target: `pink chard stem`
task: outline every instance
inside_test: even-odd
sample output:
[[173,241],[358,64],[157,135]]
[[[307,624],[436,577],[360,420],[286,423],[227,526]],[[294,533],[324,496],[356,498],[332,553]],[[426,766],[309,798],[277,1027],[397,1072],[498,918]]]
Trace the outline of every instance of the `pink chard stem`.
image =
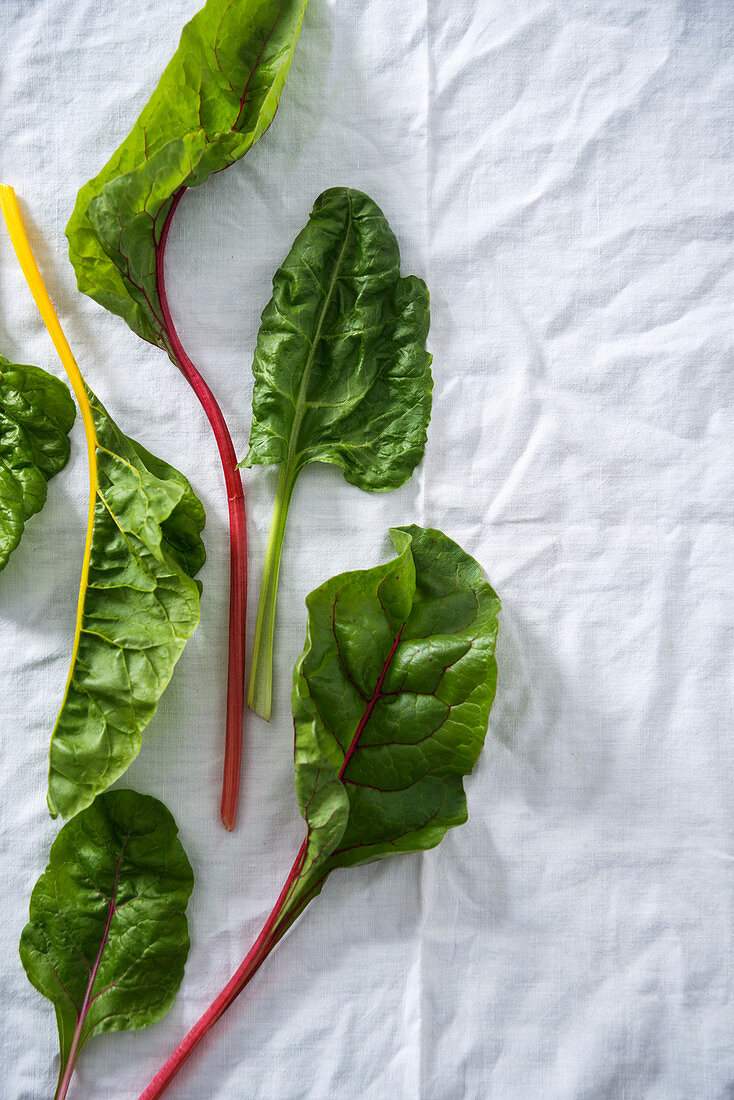
[[185,351],[174,324],[167,298],[165,282],[165,250],[172,219],[185,190],[181,190],[175,196],[167,215],[156,251],[156,271],[159,296],[167,339],[171,356],[196,394],[206,414],[215,436],[223,469],[228,500],[230,535],[230,585],[228,673],[225,753],[221,817],[226,829],[233,830],[236,818],[241,770],[244,703],[246,606],[247,582],[247,544],[245,503],[241,476],[233,443],[224,417],[214,395]]
[[307,835],[275,905],[261,931],[241,965],[224,988],[207,1009],[140,1096],[138,1100],[154,1100],[161,1096],[199,1043],[244,989],[299,913],[302,905],[292,906],[294,887],[298,884],[303,868],[309,840]]
[[55,1096],[55,1100],[65,1100],[70,1083],[81,1049],[83,1032],[90,1006],[97,997],[91,994],[101,962],[103,953],[107,943],[112,920],[116,910],[116,901],[121,865],[129,833],[122,845],[116,866],[112,892],[108,907],[108,913],[97,956],[91,970],[83,1004],[78,1012],[77,1021],[67,1061],[63,1069]]
[[[240,994],[275,946],[312,898],[317,894],[329,872],[329,860],[324,860],[317,871],[314,857],[306,864],[311,835],[309,829],[276,903],[261,932],[240,967],[141,1095],[138,1100],[155,1100],[160,1097],[201,1040]],[[401,639],[404,626],[400,626],[370,698],[365,704],[365,708],[347,750],[337,776],[339,783],[343,780],[347,768],[358,747],[363,732],[383,692],[384,682]]]

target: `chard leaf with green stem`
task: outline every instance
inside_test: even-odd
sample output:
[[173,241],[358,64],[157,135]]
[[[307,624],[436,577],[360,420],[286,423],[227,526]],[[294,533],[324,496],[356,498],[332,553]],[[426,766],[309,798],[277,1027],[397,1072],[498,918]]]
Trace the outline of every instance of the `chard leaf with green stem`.
[[440,531],[411,526],[391,531],[398,557],[384,565],[335,577],[309,595],[306,646],[293,672],[296,788],[300,811],[306,822],[306,836],[274,909],[239,969],[139,1098],[153,1100],[160,1096],[203,1037],[247,985],[272,950],[324,884],[331,872],[396,854],[420,851],[436,846],[448,830],[468,819],[462,777],[471,771],[482,748],[496,685],[495,644],[500,603],[476,561]]
[[244,695],[246,574],[247,558],[245,510],[241,477],[231,436],[216,399],[181,343],[168,303],[165,282],[165,251],[172,219],[186,189],[198,186],[245,155],[272,123],[289,70],[308,0],[210,0],[183,29],[179,46],[133,128],[103,169],[80,190],[67,230],[69,252],[80,290],[123,318],[137,334],[165,351],[193,388],[212,426],[224,473],[230,521],[230,620],[225,760],[221,815],[226,828],[234,828],[240,778]]
[[99,796],[93,804],[62,828],[51,848],[48,866],[34,888],[30,903],[30,919],[21,936],[20,955],[30,983],[55,1005],[61,1061],[55,1100],[65,1098],[80,1053],[90,1038],[106,1032],[138,1030],[161,1019],[171,1006],[181,981],[189,947],[186,907],[193,887],[193,875],[170,812],[157,799],[128,790],[115,790]]
[[407,482],[423,454],[431,408],[431,357],[424,348],[429,326],[429,294],[423,281],[413,275],[401,279],[399,245],[382,211],[365,193],[345,188],[332,188],[317,199],[309,219],[273,280],[274,294],[263,313],[253,365],[255,379],[250,447],[242,465],[281,464],[260,595],[247,704],[268,720],[271,708],[273,643],[279,568],[289,506],[297,479],[308,463],[319,461],[340,465],[347,481],[365,490],[391,490]]
[[41,510],[46,500],[48,481],[66,466],[70,448],[68,437],[76,415],[74,403],[64,383],[36,366],[14,364],[0,354],[0,572],[4,569],[13,550],[18,546],[28,519]]

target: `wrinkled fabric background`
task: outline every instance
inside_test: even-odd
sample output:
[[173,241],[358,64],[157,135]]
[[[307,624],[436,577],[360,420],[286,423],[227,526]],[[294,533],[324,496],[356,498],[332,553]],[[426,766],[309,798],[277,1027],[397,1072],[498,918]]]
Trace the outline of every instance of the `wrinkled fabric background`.
[[[83,1054],[70,1097],[134,1099],[239,963],[275,899],[303,835],[293,790],[288,680],[304,637],[304,595],[334,573],[387,560],[391,523],[438,525],[481,561],[502,599],[498,693],[484,755],[467,785],[470,821],[434,851],[336,875],[176,1081],[171,1098],[231,1100],[710,1100],[734,1095],[732,980],[732,472],[732,14],[729,0],[414,0],[312,0],[276,124],[245,160],[184,199],[167,250],[171,301],[184,343],[220,398],[240,455],[247,449],[253,345],[272,276],[321,190],[340,183],[368,191],[383,207],[401,243],[404,272],[422,274],[432,291],[435,404],[425,461],[404,489],[372,496],[347,485],[336,468],[313,467],[299,480],[281,574],[273,722],[248,718],[239,828],[228,836],[218,822],[226,651],[227,510],[213,438],[193,395],[165,358],[76,290],[62,234],[78,187],[106,161],[148,97],[199,0],[2,0],[0,7],[0,178],[17,188],[40,264],[84,374],[125,431],[187,473],[208,509],[203,616],[123,785],[160,796],[174,813],[198,880],[189,911],[192,948],[182,989],[167,1019],[144,1033],[98,1037]],[[0,1094],[9,1100],[52,1097],[58,1065],[53,1010],[27,983],[16,953],[30,893],[57,830],[44,805],[48,741],[67,673],[87,505],[82,423],[74,428],[72,459],[0,580],[0,876],[0,992],[3,1020]],[[61,371],[3,231],[0,235],[0,352]],[[276,471],[246,472],[253,623]]]

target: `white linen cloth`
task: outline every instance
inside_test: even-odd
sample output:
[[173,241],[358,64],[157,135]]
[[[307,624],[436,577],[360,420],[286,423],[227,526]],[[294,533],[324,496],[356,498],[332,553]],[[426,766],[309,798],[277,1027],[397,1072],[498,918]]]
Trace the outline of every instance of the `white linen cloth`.
[[[383,208],[401,243],[404,272],[422,275],[431,287],[435,401],[425,461],[403,490],[371,496],[347,485],[336,468],[310,467],[293,501],[281,576],[272,723],[248,715],[239,827],[229,836],[218,822],[226,664],[227,510],[214,440],[193,394],[165,357],[76,290],[63,233],[78,188],[103,165],[142,108],[199,0],[4,0],[0,6],[0,178],[17,189],[43,273],[84,374],[125,431],[188,474],[208,511],[202,621],[146,734],[143,752],[120,784],[157,795],[172,809],[197,878],[189,913],[192,947],[181,991],[166,1020],[144,1032],[97,1037],[83,1053],[69,1097],[133,1100],[239,964],[275,899],[303,835],[293,790],[289,676],[304,639],[304,595],[334,573],[387,559],[390,524],[413,522],[440,527],[480,561],[502,599],[498,691],[485,750],[467,786],[470,818],[434,851],[335,875],[171,1087],[171,1100],[713,1100],[734,1095],[732,980],[732,471],[732,7],[722,0],[312,0],[280,110],[271,130],[243,161],[185,198],[174,221],[167,268],[173,309],[184,344],[220,399],[240,454],[245,454],[250,415],[252,349],[272,277],[321,190],[340,183],[366,190]],[[70,461],[0,579],[0,805],[0,999],[3,1017],[0,1093],[6,1100],[52,1097],[58,1048],[52,1008],[26,981],[16,952],[30,894],[58,828],[44,808],[48,740],[67,675],[86,513],[85,451],[78,421]],[[61,372],[3,231],[0,235],[0,353]],[[277,472],[262,468],[246,473],[252,625]]]

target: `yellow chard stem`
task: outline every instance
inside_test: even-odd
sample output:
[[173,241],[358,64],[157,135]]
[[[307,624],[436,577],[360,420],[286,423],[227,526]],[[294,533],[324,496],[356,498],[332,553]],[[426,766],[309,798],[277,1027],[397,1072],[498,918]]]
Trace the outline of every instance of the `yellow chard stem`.
[[97,438],[90,404],[81,373],[64,334],[32,251],[24,225],[14,190],[8,185],[0,184],[0,205],[15,252],[37,306],[70,381],[79,405],[84,425],[87,443],[90,487],[88,518],[74,645],[70,667],[69,678],[74,666],[81,629],[83,610],[83,596],[87,587],[93,529],[93,521],[98,487],[97,448]]

